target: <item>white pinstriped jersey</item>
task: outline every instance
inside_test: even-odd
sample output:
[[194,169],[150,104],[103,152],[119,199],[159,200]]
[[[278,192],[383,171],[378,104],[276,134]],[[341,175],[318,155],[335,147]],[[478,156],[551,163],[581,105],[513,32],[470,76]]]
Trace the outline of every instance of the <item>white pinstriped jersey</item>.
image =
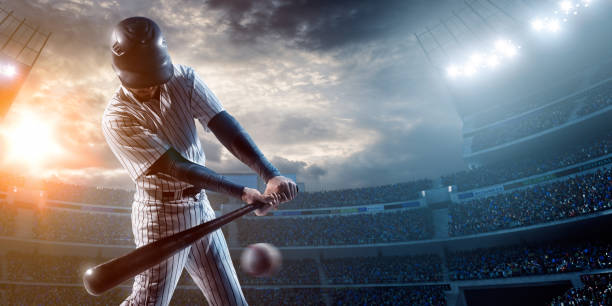
[[[173,147],[187,159],[195,163],[205,165],[205,156],[198,138],[194,119],[198,119],[205,128],[211,118],[224,109],[217,98],[197,75],[192,68],[181,65],[175,65],[174,76],[169,82],[160,86],[160,99],[140,103],[130,92],[121,86],[113,97],[104,112],[102,123],[104,136],[111,149],[140,191],[156,190],[165,192],[181,190],[192,185],[161,175],[148,175],[144,173],[169,147]],[[150,194],[145,192],[137,192],[137,197]]]
[[[137,187],[132,208],[132,228],[137,248],[159,239],[213,219],[215,215],[204,193],[194,197],[181,197],[164,200],[163,193],[181,190],[192,186],[165,175],[150,175],[145,172],[164,153],[172,147],[192,162],[204,165],[205,157],[197,134],[195,119],[199,120],[205,128],[212,117],[224,110],[218,100],[190,67],[175,65],[174,76],[170,81],[160,86],[160,98],[140,103],[126,88],[120,87],[109,103],[103,115],[102,125],[104,136],[111,149]],[[247,305],[243,294],[222,232],[217,230],[202,239],[155,266],[136,276],[132,288],[132,292],[121,305],[168,305],[184,267],[207,298],[209,305]]]

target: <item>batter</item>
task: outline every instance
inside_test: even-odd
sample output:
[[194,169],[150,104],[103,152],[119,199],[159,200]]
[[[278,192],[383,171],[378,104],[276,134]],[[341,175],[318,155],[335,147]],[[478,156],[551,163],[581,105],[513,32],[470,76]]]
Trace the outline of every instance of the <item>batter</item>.
[[[226,111],[213,93],[190,67],[173,64],[167,51],[166,43],[158,25],[150,19],[142,17],[130,17],[118,23],[114,29],[111,40],[113,67],[122,84],[109,103],[103,115],[102,127],[105,138],[111,149],[137,186],[132,207],[132,230],[138,247],[215,218],[203,188],[241,198],[247,205],[259,200],[270,205],[257,211],[256,215],[264,215],[279,204],[293,199],[297,193],[297,184],[282,175],[263,155],[237,121]],[[131,293],[121,305],[168,305],[184,267],[203,293],[210,305],[247,305],[244,297],[222,232],[218,230],[159,265],[140,274],[135,279]],[[195,119],[215,135],[229,151],[258,174],[267,184],[265,193],[233,183],[204,166],[205,158],[196,130]]]

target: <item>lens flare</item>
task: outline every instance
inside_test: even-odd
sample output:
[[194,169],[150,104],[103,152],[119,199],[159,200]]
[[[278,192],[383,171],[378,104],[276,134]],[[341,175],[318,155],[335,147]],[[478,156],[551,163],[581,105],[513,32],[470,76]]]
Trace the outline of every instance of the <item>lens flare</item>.
[[22,116],[12,124],[10,124],[2,129],[3,138],[4,138],[7,151],[5,157],[8,161],[36,167],[51,159],[61,153],[61,149],[55,140],[52,125],[40,117],[30,113],[20,115]]

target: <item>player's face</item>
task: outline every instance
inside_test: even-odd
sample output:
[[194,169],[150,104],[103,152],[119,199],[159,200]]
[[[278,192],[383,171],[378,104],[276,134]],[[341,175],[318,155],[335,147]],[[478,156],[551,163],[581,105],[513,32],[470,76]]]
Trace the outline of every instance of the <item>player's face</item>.
[[139,100],[144,101],[148,100],[153,99],[158,89],[159,85],[143,88],[126,88]]

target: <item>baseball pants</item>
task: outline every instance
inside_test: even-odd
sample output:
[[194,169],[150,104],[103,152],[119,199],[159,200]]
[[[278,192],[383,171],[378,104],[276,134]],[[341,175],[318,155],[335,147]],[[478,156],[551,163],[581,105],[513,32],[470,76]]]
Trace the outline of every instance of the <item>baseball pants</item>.
[[[168,305],[184,268],[184,266],[196,284],[203,293],[209,305],[247,305],[232,262],[224,236],[221,230],[217,230],[156,266],[136,276],[133,285],[131,294],[120,306],[135,305]],[[141,246],[192,227],[215,218],[215,214],[203,192],[201,201],[194,197],[162,203],[158,201],[144,201],[136,200],[132,207],[132,225],[136,246]]]

